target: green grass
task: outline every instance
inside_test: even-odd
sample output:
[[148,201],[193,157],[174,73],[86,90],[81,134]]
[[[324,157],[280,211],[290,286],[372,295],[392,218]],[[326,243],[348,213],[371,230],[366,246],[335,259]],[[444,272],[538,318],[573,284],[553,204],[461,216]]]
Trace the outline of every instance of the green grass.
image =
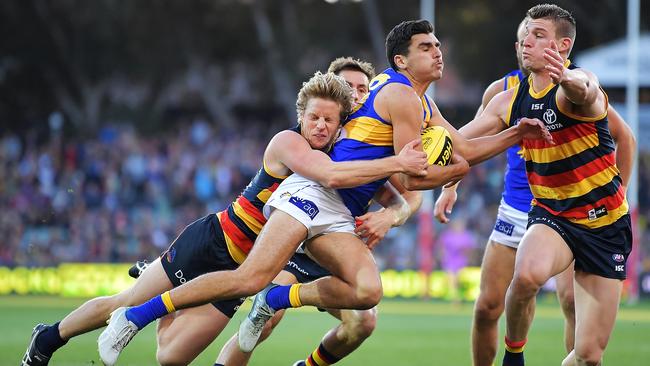
[[[407,366],[430,365],[470,365],[469,346],[469,332],[472,308],[470,304],[455,306],[448,303],[434,302],[386,300],[380,305],[378,326],[373,335],[361,348],[338,364],[345,365],[402,365]],[[34,324],[38,322],[56,322],[84,300],[30,296],[0,296],[0,365],[19,365]],[[263,366],[290,365],[313,350],[326,330],[337,323],[328,315],[306,308],[292,311],[268,341],[257,349],[251,364]],[[650,357],[650,304],[646,303],[630,307],[622,306],[616,327],[605,356],[605,364],[621,366],[647,364]],[[558,306],[551,300],[545,300],[539,306],[526,351],[529,366],[559,365],[564,356],[562,338],[562,319]],[[95,343],[100,331],[95,331],[72,340],[57,353],[50,364],[54,366],[65,365],[99,365]],[[154,326],[150,326],[133,340],[121,357],[119,365],[155,365],[155,347]],[[225,331],[193,364],[211,366],[222,345],[233,333],[246,311],[240,311]]]

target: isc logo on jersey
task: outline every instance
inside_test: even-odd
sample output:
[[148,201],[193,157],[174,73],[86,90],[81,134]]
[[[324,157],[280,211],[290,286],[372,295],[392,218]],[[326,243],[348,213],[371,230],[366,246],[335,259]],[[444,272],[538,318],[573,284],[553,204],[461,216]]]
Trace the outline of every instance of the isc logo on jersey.
[[434,165],[447,166],[450,162],[453,150],[453,145],[449,131],[440,126],[432,126],[423,130],[421,134],[423,151],[427,154],[429,164]]

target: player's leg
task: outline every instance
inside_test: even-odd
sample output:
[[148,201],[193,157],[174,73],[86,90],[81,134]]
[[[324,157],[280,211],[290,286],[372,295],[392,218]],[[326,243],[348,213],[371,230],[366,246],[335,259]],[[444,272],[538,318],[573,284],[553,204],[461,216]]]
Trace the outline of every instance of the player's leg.
[[[239,348],[238,341],[238,335],[236,332],[222,348],[214,365],[242,366],[247,365],[253,352],[244,352]],[[267,322],[258,342],[258,345],[270,336],[273,330],[279,323],[285,312],[282,310],[275,313],[271,319]],[[274,278],[273,283],[278,284],[287,285],[299,282],[293,274],[286,271],[282,271]]]
[[64,318],[60,323],[59,328],[62,338],[68,339],[74,336],[105,326],[111,312],[117,308],[123,306],[130,306],[139,304],[156,295],[172,288],[172,284],[162,267],[159,259],[155,259],[136,281],[134,285],[127,289],[115,295],[95,298],[88,301]]
[[574,267],[573,262],[565,271],[555,276],[557,296],[564,315],[564,338],[565,348],[568,354],[574,349],[575,330],[575,311],[574,288]]
[[[327,276],[315,281],[305,284],[296,284],[289,286],[269,286],[261,293],[256,296],[253,306],[246,319],[241,323],[239,331],[239,344],[243,351],[251,351],[256,344],[265,323],[272,315],[277,310],[308,305],[324,308],[345,309],[369,309],[375,306],[381,298],[382,292],[381,282],[378,270],[368,247],[355,235],[348,232],[332,232],[314,238],[306,243],[306,248],[319,264],[331,272],[333,276]],[[348,225],[353,229],[353,224]]]
[[371,335],[375,328],[376,324],[377,313],[376,308],[366,310],[327,310],[334,316],[341,320],[341,323],[326,333],[319,346],[301,363],[297,363],[297,365],[316,366],[325,366],[333,364],[339,361],[353,352]]
[[480,293],[475,303],[472,327],[472,354],[474,366],[492,365],[497,352],[498,342],[498,321],[504,310],[506,291],[512,279],[516,252],[514,248],[498,243],[490,241],[487,246],[481,266]]
[[162,318],[158,321],[157,338],[157,351],[156,356],[159,364],[164,366],[179,365],[187,365],[203,351],[221,332],[231,319],[212,304],[207,304],[201,306],[182,310]]
[[536,223],[529,227],[518,248],[515,263],[513,278],[506,295],[506,351],[503,362],[503,366],[523,365],[523,347],[526,343],[528,332],[534,316],[535,306],[535,297],[539,290],[548,279],[566,269],[573,260],[573,254],[564,239],[556,230],[545,224]]
[[378,304],[383,294],[379,271],[371,253],[363,241],[353,234],[341,232],[318,236],[307,244],[307,251],[325,268],[333,274],[300,286],[298,293],[299,302],[303,305],[310,305],[323,308],[364,310],[372,308]]
[[562,365],[591,366],[596,366],[601,364],[602,355],[606,347],[615,323],[622,287],[622,281],[618,279],[607,278],[577,270],[575,274],[575,294],[576,326],[575,349],[565,360]]
[[[24,361],[26,365],[33,365],[46,364],[54,352],[65,344],[70,338],[105,326],[111,312],[119,307],[140,304],[149,298],[172,288],[172,284],[160,264],[160,259],[151,263],[149,267],[131,287],[115,295],[95,298],[88,301],[70,313],[61,321],[49,326],[43,325],[38,326],[26,352]],[[42,364],[37,360],[42,359]]]

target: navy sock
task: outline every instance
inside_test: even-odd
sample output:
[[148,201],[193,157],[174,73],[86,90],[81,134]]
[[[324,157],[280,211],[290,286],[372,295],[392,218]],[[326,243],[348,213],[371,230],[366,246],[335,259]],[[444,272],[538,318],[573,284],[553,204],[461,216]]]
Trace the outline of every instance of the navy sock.
[[266,301],[269,306],[275,310],[286,309],[292,307],[289,296],[292,285],[281,285],[268,290],[266,297]]
[[507,350],[505,350],[502,366],[523,366],[525,365],[524,360],[524,355],[523,351],[515,353],[516,352],[511,352]]
[[217,363],[216,363],[212,366],[225,366],[225,365]]
[[67,340],[63,340],[60,336],[59,329],[59,322],[47,327],[47,329],[39,334],[36,338],[36,347],[40,353],[46,356],[51,356],[54,352],[67,343]]
[[161,295],[159,295],[141,305],[129,308],[126,312],[125,315],[127,319],[135,324],[139,329],[143,329],[147,325],[153,321],[163,316],[169,314],[164,304]]

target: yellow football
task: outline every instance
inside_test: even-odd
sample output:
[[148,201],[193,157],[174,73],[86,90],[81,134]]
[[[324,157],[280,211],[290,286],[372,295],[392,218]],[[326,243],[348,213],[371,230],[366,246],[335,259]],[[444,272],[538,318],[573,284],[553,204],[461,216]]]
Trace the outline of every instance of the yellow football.
[[451,136],[448,130],[440,126],[432,126],[424,129],[421,134],[423,151],[427,154],[429,165],[435,165],[445,166],[450,163],[453,147]]

